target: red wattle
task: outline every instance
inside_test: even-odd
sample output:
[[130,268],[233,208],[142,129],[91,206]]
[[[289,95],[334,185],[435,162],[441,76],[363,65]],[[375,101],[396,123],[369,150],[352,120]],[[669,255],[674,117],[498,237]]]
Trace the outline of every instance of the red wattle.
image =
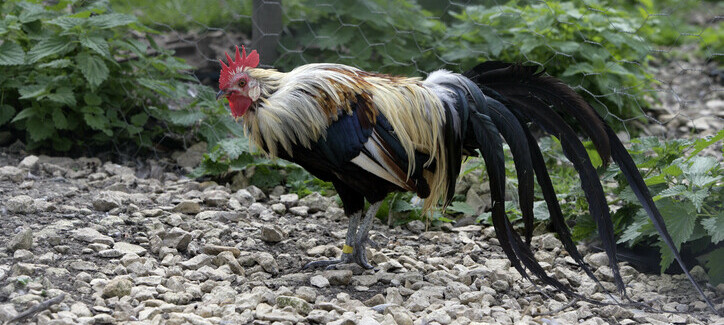
[[241,117],[245,114],[252,102],[250,98],[245,96],[235,95],[231,95],[228,99],[232,116],[235,118]]

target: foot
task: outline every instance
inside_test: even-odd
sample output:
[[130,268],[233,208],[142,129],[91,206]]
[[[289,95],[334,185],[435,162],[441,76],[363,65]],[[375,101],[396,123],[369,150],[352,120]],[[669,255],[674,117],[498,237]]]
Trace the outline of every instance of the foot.
[[352,254],[352,261],[356,263],[365,269],[373,269],[374,267],[369,263],[367,259],[366,254],[365,243],[371,243],[373,247],[377,245],[367,237],[366,237],[359,240],[354,246],[354,250]]
[[323,260],[319,261],[313,261],[308,263],[304,265],[302,269],[317,268],[334,269],[337,265],[342,264],[352,263],[353,261],[352,254],[343,253],[340,259]]

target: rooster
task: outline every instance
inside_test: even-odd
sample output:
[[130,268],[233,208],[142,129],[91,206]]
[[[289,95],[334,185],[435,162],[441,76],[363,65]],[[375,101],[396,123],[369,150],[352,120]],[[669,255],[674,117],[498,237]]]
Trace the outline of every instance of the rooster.
[[[576,120],[582,130],[592,141],[603,161],[612,158],[619,166],[656,228],[695,287],[713,310],[712,304],[685,267],[645,184],[632,159],[612,129],[580,96],[560,81],[542,73],[535,67],[499,62],[485,62],[462,74],[441,70],[430,73],[426,79],[402,77],[368,72],[340,64],[309,64],[298,67],[287,73],[259,68],[259,55],[255,50],[247,54],[243,46],[241,52],[236,46],[235,59],[226,54],[228,64],[221,60],[218,98],[228,98],[231,115],[242,122],[251,142],[265,154],[295,162],[317,177],[334,185],[350,221],[340,259],[309,262],[305,267],[332,267],[342,263],[356,263],[367,269],[372,268],[365,255],[365,246],[373,243],[368,236],[373,220],[386,194],[397,191],[412,191],[424,200],[424,211],[451,202],[463,159],[467,156],[483,156],[490,179],[493,225],[502,249],[519,273],[530,280],[528,271],[545,283],[566,293],[586,300],[546,273],[530,250],[533,220],[534,180],[541,187],[553,227],[569,254],[596,283],[600,284],[576,248],[564,219],[540,149],[528,126],[531,122],[559,139],[565,154],[579,174],[590,212],[597,224],[618,291],[625,296],[625,287],[619,271],[612,221],[601,183],[585,148],[573,128],[564,121],[570,117]],[[524,223],[524,240],[513,228],[504,211],[505,181],[503,139],[510,147],[519,181],[518,191]],[[365,198],[371,205],[363,212]]]

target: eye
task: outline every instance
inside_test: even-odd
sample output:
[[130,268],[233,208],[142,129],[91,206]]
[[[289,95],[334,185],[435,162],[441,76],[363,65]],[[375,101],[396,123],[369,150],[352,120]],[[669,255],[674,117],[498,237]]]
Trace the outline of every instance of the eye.
[[246,84],[246,80],[241,80],[239,83],[239,87],[244,87]]

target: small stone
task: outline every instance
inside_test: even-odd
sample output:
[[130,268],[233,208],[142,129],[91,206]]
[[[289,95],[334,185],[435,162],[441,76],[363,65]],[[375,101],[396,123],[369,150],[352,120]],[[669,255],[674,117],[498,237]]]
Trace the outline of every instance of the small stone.
[[20,249],[26,250],[30,250],[32,248],[33,240],[33,231],[29,228],[27,228],[22,231],[14,236],[6,245],[9,251],[13,252]]
[[271,207],[272,211],[276,213],[281,215],[285,213],[287,210],[286,206],[284,204],[280,203],[274,203],[276,204],[272,204]]
[[547,234],[540,236],[540,243],[542,247],[543,248],[549,250],[553,250],[553,249],[562,247],[562,245],[561,241],[551,234]]
[[162,246],[175,248],[179,251],[186,251],[188,246],[191,241],[192,237],[190,233],[178,227],[173,227],[170,231],[160,234],[160,236],[162,239]]
[[26,195],[19,195],[14,197],[13,197],[6,201],[5,204],[6,209],[11,213],[22,213],[20,214],[33,213],[34,211],[33,200],[30,196]]
[[128,243],[124,242],[116,242],[113,247],[114,250],[118,251],[123,255],[130,253],[134,253],[140,256],[142,256],[146,253],[146,249],[138,245]]
[[18,313],[15,308],[13,304],[0,304],[0,322],[4,323],[17,316]]
[[73,270],[78,271],[96,271],[98,270],[98,266],[94,263],[89,261],[84,261],[78,260],[70,263],[69,267]]
[[72,313],[79,317],[89,317],[93,316],[92,313],[88,307],[84,304],[80,302],[76,302],[71,305],[70,310]]
[[234,257],[239,257],[241,253],[239,249],[235,247],[229,246],[225,246],[208,244],[204,246],[203,251],[206,254],[214,256],[227,251],[233,254]]
[[0,168],[0,180],[10,180],[16,183],[19,183],[23,181],[27,172],[17,167],[11,166],[4,166]]
[[203,197],[204,203],[210,206],[217,207],[222,207],[226,206],[230,198],[230,194],[225,191],[221,190],[213,190],[206,192],[204,192]]
[[246,189],[252,196],[256,201],[260,201],[266,199],[266,196],[262,190],[257,187],[253,185],[251,185],[246,188]]
[[182,201],[173,208],[172,211],[175,212],[187,214],[196,214],[200,212],[201,211],[201,207],[199,203],[195,201],[187,200],[183,200],[185,201]]
[[230,196],[233,198],[237,200],[242,206],[247,207],[256,202],[256,201],[253,195],[246,189],[241,189]]
[[406,228],[412,232],[416,234],[419,234],[425,231],[425,225],[422,221],[418,220],[414,220],[406,224]]
[[307,315],[312,309],[310,304],[304,300],[296,297],[288,296],[278,296],[276,299],[276,305],[281,308],[283,308],[287,306],[291,306],[296,312],[302,315]]
[[72,235],[74,239],[85,242],[92,243],[100,243],[105,244],[110,246],[114,244],[114,240],[110,237],[102,234],[93,228],[87,227],[72,231]]
[[236,259],[232,252],[228,251],[224,251],[220,253],[215,257],[215,263],[217,266],[228,265],[232,272],[239,275],[245,275],[245,271],[243,267],[239,263]]
[[130,295],[133,284],[129,278],[125,277],[116,277],[108,282],[103,289],[102,295],[104,298],[119,297],[119,298],[128,295]]
[[328,270],[323,272],[322,271],[322,275],[328,280],[331,285],[347,285],[352,281],[353,271],[349,270]]
[[325,277],[321,275],[315,275],[310,278],[310,284],[314,286],[314,287],[323,288],[328,287],[330,284],[329,280]]
[[279,268],[277,263],[273,256],[269,253],[265,252],[260,252],[255,255],[255,259],[258,264],[267,272],[273,275],[279,274]]
[[263,204],[259,203],[253,203],[248,207],[247,211],[250,217],[258,217],[261,213],[262,211],[266,210],[266,208]]
[[288,208],[295,206],[299,200],[299,196],[297,194],[291,193],[293,194],[285,194],[280,196],[279,200],[281,204]]
[[37,169],[38,165],[38,161],[39,159],[37,156],[33,155],[28,155],[30,156],[26,156],[19,164],[18,167],[23,169],[30,170],[32,171]]
[[385,298],[382,294],[378,294],[363,302],[366,306],[371,307],[384,304],[387,302]]
[[124,196],[127,197],[127,194],[119,191],[103,191],[96,196],[92,201],[93,208],[98,211],[103,211],[105,212],[121,206],[123,204]]
[[212,257],[208,255],[204,254],[199,254],[188,260],[179,263],[183,268],[187,269],[196,270],[204,266],[208,266],[212,265]]
[[599,253],[590,254],[585,257],[586,262],[587,262],[593,266],[593,267],[598,268],[603,266],[607,266],[609,263],[608,257],[606,253],[604,252],[597,252]]
[[295,295],[300,298],[303,299],[308,302],[312,303],[316,300],[317,294],[316,290],[314,288],[306,286],[300,286],[302,287],[298,287],[295,291]]
[[508,282],[503,280],[497,280],[493,282],[491,286],[492,288],[499,292],[507,292],[510,286]]
[[286,238],[287,234],[277,225],[263,225],[261,229],[261,239],[266,242],[275,243],[280,242]]
[[28,250],[23,249],[19,249],[15,251],[13,255],[13,259],[18,262],[30,262],[34,258],[34,254]]
[[315,212],[328,210],[326,209],[333,204],[331,198],[326,197],[322,196],[319,192],[314,192],[310,194],[299,200],[298,205],[302,206],[306,206],[309,208],[309,212],[313,213]]
[[289,209],[289,212],[293,214],[301,217],[305,217],[309,215],[308,214],[309,208],[305,206],[297,206]]
[[397,325],[414,325],[413,321],[409,311],[403,307],[399,306],[391,306],[386,308],[384,312],[386,315],[389,314],[393,316],[394,320]]

